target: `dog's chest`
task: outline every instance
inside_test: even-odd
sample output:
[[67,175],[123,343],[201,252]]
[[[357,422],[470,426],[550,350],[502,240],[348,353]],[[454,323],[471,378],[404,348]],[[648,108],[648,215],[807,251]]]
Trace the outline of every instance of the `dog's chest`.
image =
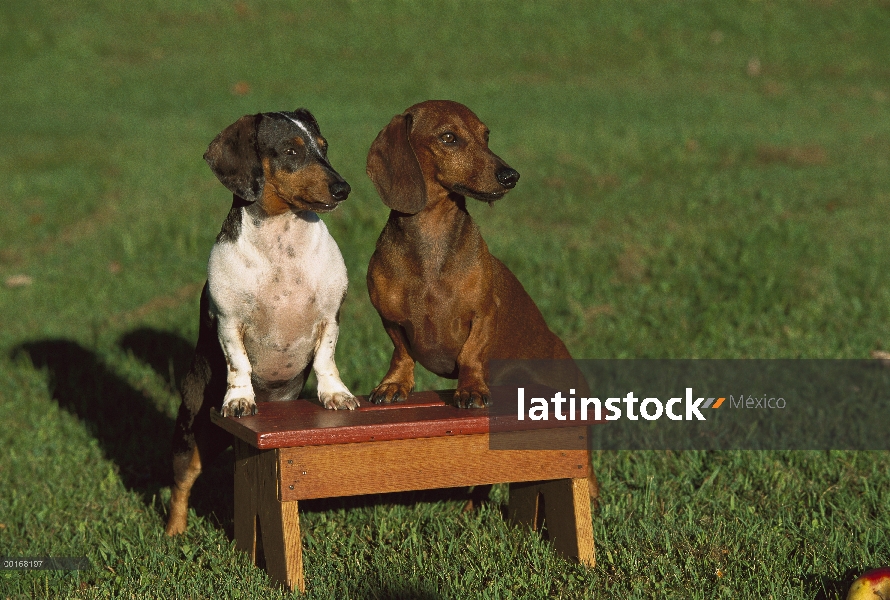
[[468,338],[473,320],[480,316],[479,307],[492,305],[482,300],[491,294],[491,288],[478,269],[468,268],[444,261],[434,266],[424,261],[395,259],[378,255],[378,261],[373,261],[370,273],[372,304],[385,319],[399,324],[405,333],[413,356],[428,370],[447,377],[455,370],[457,357]]
[[303,369],[314,353],[325,322],[334,319],[346,289],[346,272],[341,255],[323,223],[313,214],[299,219],[290,214],[264,219],[255,219],[245,212],[239,238],[216,245],[211,255],[208,275],[212,298],[219,311],[242,324],[244,347],[256,376],[271,380],[287,379]]

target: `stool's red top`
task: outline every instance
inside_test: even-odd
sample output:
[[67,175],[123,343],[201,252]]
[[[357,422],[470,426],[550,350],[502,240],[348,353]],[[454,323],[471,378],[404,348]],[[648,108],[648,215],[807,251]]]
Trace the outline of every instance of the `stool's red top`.
[[301,399],[293,401],[258,403],[258,414],[239,418],[231,417],[224,418],[215,410],[210,414],[213,422],[258,449],[308,446],[485,433],[489,432],[489,409],[459,409],[445,402],[453,398],[454,390],[413,392],[405,402],[391,404],[375,405],[368,402],[366,396],[358,396],[362,406],[356,410],[327,410],[314,401]]

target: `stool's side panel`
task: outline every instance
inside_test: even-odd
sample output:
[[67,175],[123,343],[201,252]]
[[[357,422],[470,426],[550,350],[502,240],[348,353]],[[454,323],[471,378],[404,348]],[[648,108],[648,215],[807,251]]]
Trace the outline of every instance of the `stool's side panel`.
[[281,501],[429,489],[560,478],[588,477],[589,457],[587,450],[490,450],[488,434],[459,436],[289,448],[281,448]]
[[267,571],[272,579],[284,585],[287,589],[305,591],[305,581],[303,576],[302,561],[301,535],[297,501],[285,502],[274,502],[270,500],[261,508],[261,520],[264,513],[267,522],[275,525],[274,535],[264,534],[263,542],[265,549]]
[[276,450],[260,451],[243,440],[235,439],[235,497],[234,508],[236,548],[248,553],[252,562],[260,566],[264,565],[270,578],[291,590],[296,589],[303,591],[305,586],[302,570],[302,552],[297,502],[279,502],[279,481],[278,454]]
[[542,526],[546,529],[546,535],[560,554],[569,558],[577,559],[580,563],[590,567],[595,566],[595,554],[592,528],[591,499],[589,491],[589,480],[585,477],[578,478],[518,483],[511,483],[509,495],[508,516],[514,524],[527,526],[534,530],[540,530]]

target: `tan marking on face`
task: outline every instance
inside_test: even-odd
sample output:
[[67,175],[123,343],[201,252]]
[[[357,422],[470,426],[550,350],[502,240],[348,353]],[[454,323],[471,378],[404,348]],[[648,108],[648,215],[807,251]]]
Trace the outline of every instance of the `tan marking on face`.
[[263,159],[263,165],[266,181],[261,201],[265,210],[271,215],[281,214],[291,209],[302,210],[318,210],[322,207],[311,205],[315,203],[334,204],[328,185],[333,182],[329,175],[322,166],[317,163],[313,163],[295,172],[288,172],[284,170],[271,171],[269,159]]

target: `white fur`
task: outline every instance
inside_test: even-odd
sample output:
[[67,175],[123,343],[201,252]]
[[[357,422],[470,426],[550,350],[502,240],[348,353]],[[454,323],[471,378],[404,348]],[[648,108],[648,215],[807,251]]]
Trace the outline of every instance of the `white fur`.
[[223,402],[222,415],[232,415],[240,407],[243,414],[253,414],[256,400],[287,400],[295,398],[304,385],[303,372],[311,362],[318,380],[318,397],[326,408],[356,408],[359,404],[341,380],[333,358],[339,330],[337,315],[347,288],[347,273],[339,248],[318,216],[311,212],[289,212],[273,217],[263,214],[259,203],[242,208],[241,229],[236,240],[218,242],[211,251],[208,268],[210,312],[217,319],[219,339],[229,368],[227,376],[228,388]]

